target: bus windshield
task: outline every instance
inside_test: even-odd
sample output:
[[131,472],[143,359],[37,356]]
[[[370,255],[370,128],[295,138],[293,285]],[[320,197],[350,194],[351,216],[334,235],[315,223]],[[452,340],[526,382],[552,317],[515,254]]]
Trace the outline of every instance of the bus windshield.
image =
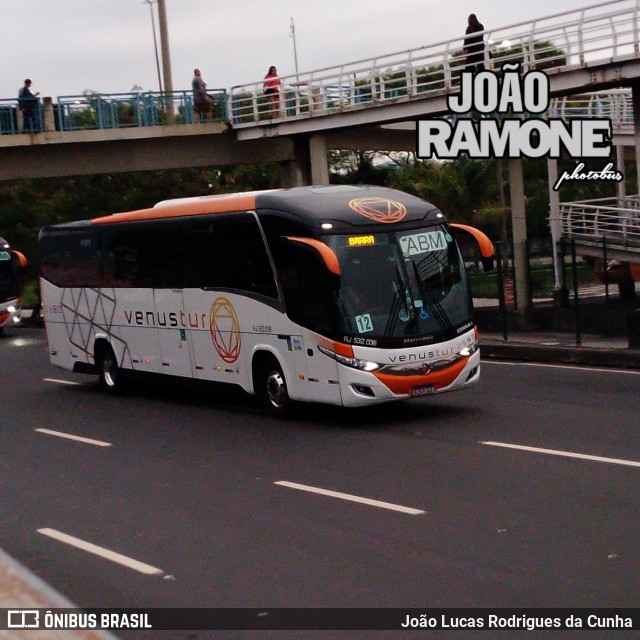
[[333,235],[322,238],[337,254],[341,273],[338,316],[343,335],[365,339],[363,343],[375,346],[408,344],[433,341],[470,324],[472,317],[472,303],[465,269],[456,243],[445,224],[400,231],[354,235]]
[[18,293],[18,285],[11,252],[0,249],[0,302],[5,302],[17,297]]

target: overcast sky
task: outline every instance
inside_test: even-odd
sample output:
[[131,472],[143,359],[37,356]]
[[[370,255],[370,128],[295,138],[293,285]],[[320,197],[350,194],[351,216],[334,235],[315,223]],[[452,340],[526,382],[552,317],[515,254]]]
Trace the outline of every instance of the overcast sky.
[[[564,11],[600,4],[594,0],[308,0],[166,0],[174,90],[190,89],[193,67],[200,67],[210,90],[259,80],[273,63],[282,75],[295,73],[293,40],[290,35],[290,18],[294,18],[299,72],[303,72],[462,37],[468,14],[474,11],[487,29],[507,26]],[[33,78],[33,89],[46,96],[79,95],[88,89],[106,93],[130,92],[136,84],[146,90],[158,90],[158,84],[149,5],[142,0],[0,0],[0,40],[2,44],[0,98],[15,98],[25,77]]]

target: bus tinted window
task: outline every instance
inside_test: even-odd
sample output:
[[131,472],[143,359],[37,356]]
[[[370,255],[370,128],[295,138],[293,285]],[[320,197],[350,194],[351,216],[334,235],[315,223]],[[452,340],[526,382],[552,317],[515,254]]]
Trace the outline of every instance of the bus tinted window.
[[8,251],[0,251],[0,302],[4,302],[18,296],[18,284],[13,265],[12,254]]
[[43,277],[60,286],[75,286],[98,287],[102,286],[102,275],[100,261],[100,253],[98,235],[92,231],[70,231],[63,235],[55,233],[45,235],[41,241],[43,259],[41,268]]
[[273,298],[277,298],[277,290],[267,252],[256,220],[250,215],[240,217],[236,215],[233,220],[199,220],[190,222],[182,238],[184,250],[188,250],[194,262],[194,268],[197,274],[198,286],[206,288],[229,288],[252,292]]
[[233,220],[217,220],[208,217],[203,219],[187,218],[178,221],[146,223],[128,227],[110,229],[105,234],[104,243],[105,265],[105,285],[113,287],[200,288],[229,288],[252,292],[276,298],[277,290],[265,246],[256,220],[250,215],[240,217],[236,214]]

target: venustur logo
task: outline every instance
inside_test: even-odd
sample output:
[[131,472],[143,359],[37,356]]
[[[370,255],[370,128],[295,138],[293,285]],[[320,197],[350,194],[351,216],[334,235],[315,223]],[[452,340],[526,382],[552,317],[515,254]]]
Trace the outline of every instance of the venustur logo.
[[406,207],[401,203],[383,198],[377,197],[362,197],[354,199],[349,202],[349,207],[357,213],[377,222],[388,223],[393,223],[401,221],[407,214]]
[[213,302],[210,313],[210,332],[214,346],[217,352],[224,361],[228,363],[234,363],[239,357],[241,349],[241,335],[239,322],[234,307],[227,298],[220,296]]

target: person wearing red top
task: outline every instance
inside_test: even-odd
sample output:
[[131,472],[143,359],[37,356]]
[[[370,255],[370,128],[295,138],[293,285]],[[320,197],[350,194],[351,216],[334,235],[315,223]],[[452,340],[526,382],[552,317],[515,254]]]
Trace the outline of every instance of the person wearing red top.
[[270,111],[273,118],[279,115],[280,105],[280,90],[281,82],[278,76],[276,66],[270,66],[267,74],[265,75],[263,84],[264,92],[268,99],[270,104]]

